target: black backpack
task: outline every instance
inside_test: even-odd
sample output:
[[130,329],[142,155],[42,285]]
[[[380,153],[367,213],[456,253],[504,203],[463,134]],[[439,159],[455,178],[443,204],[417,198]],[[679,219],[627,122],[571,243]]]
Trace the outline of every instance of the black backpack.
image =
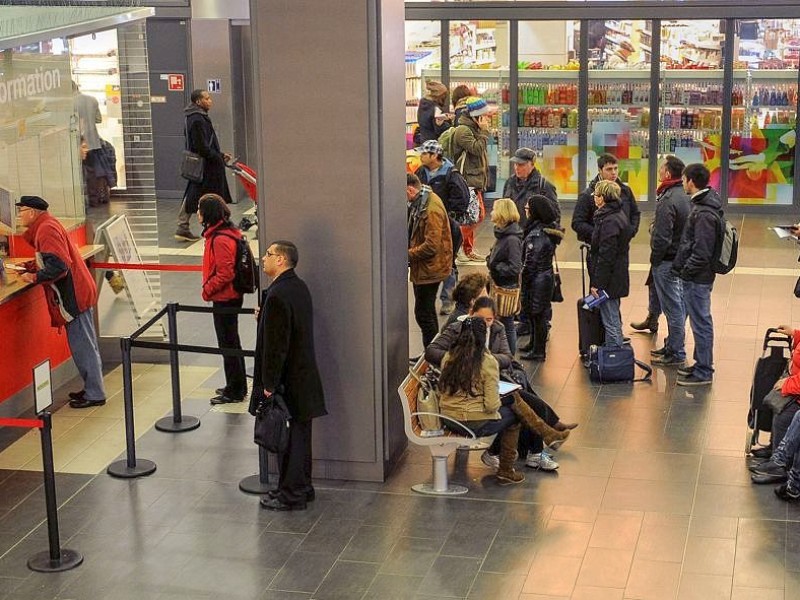
[[240,238],[220,232],[217,232],[214,237],[220,235],[236,240],[236,251],[234,272],[233,287],[236,292],[243,294],[254,293],[258,288],[258,267],[249,245],[248,240],[246,235],[242,234]]

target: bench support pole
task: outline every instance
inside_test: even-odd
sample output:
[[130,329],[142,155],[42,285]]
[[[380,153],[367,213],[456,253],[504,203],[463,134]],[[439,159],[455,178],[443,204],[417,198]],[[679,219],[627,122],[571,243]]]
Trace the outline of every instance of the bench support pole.
[[447,465],[448,455],[432,454],[433,479],[432,483],[418,484],[412,486],[412,490],[419,493],[429,495],[440,495],[445,496],[466,494],[469,491],[467,487],[453,484],[449,484],[448,479]]

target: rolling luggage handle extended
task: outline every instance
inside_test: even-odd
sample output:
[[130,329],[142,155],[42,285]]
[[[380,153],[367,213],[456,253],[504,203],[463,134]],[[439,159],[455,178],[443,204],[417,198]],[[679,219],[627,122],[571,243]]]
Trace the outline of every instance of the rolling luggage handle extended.
[[587,296],[586,287],[586,264],[589,260],[584,256],[589,254],[588,253],[591,245],[584,243],[580,244],[581,265],[582,295],[584,298]]

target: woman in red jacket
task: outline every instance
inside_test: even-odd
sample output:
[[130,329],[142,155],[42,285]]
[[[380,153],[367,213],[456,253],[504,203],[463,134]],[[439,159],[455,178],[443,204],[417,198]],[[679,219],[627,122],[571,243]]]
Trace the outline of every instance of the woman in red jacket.
[[[215,194],[207,194],[200,198],[197,215],[203,230],[204,241],[202,299],[211,302],[215,308],[242,308],[243,296],[233,288],[237,242],[241,237],[241,233],[230,220],[231,213],[223,199]],[[210,400],[211,404],[220,404],[243,401],[247,391],[244,358],[240,356],[223,356],[226,386],[215,391],[219,394]],[[214,313],[213,317],[218,346],[222,348],[242,349],[238,329],[238,314],[220,314]]]

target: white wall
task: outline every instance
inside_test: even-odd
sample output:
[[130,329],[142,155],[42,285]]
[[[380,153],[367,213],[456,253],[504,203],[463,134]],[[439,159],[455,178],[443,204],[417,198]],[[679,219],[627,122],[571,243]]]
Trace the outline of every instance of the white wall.
[[566,21],[519,21],[519,60],[541,62],[546,65],[553,64],[566,64],[568,56]]

